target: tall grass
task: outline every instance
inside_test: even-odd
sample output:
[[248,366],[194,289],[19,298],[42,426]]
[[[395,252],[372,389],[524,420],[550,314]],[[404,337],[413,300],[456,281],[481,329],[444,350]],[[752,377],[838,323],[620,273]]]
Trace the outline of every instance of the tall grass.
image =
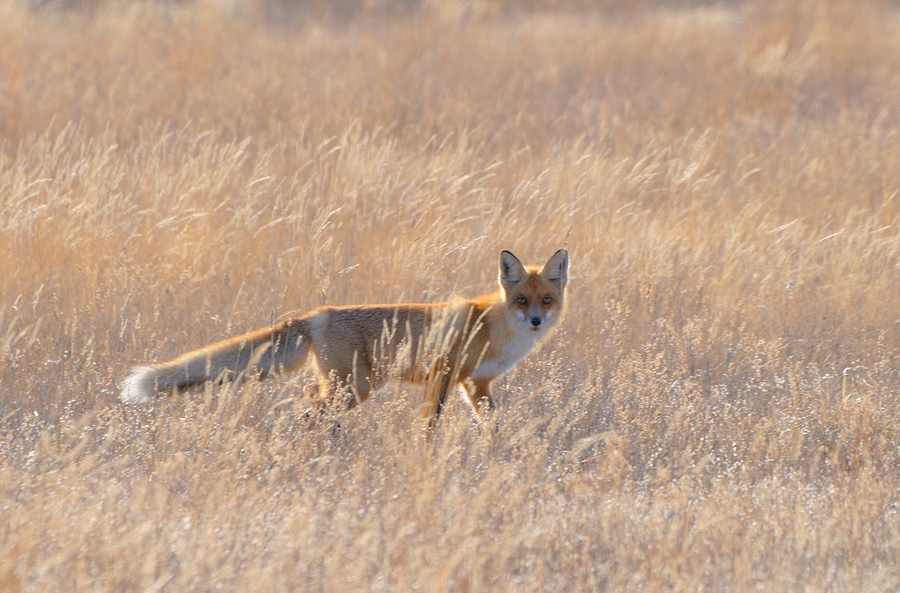
[[[8,0],[0,10],[0,591],[798,591],[895,590],[900,584],[900,383],[897,369],[900,230],[900,41],[896,8],[883,2],[752,2],[693,8],[682,3],[628,3],[629,10],[463,3],[349,11],[344,20],[303,9],[276,22],[268,4],[96,4],[96,10],[33,8]],[[420,388],[392,385],[334,424],[310,430],[303,421],[305,374],[259,383],[192,390],[146,407],[121,405],[117,387],[132,364],[157,361],[321,304],[434,300],[493,291],[500,248],[537,264],[566,244],[572,255],[568,315],[556,337],[498,385],[499,411],[482,427],[454,400],[429,440],[416,427]]]

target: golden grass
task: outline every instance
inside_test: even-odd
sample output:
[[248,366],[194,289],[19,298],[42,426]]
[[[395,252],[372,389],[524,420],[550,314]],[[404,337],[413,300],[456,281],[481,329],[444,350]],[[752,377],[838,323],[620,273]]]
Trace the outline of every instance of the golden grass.
[[[900,377],[897,370],[900,231],[900,40],[896,10],[886,3],[772,1],[702,9],[633,2],[627,10],[516,9],[509,3],[427,3],[419,10],[359,10],[337,20],[310,9],[278,23],[263,5],[149,4],[67,11],[33,10],[6,0],[0,15],[0,591],[876,591],[900,587]],[[492,290],[500,248],[540,263],[567,239],[572,258],[568,316],[556,338],[499,384],[495,428],[476,426],[466,406],[453,401],[430,441],[420,438],[415,422],[419,388],[392,385],[333,429],[306,430],[301,420],[303,375],[256,384],[191,391],[144,408],[119,405],[116,390],[131,364],[156,361],[321,304],[441,299]]]

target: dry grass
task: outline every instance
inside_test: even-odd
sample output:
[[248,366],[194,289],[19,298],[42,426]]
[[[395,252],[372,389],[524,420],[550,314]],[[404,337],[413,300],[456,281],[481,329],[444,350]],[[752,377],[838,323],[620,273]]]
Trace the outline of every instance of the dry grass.
[[[275,23],[263,4],[222,8],[210,4],[101,6],[94,10],[31,10],[7,0],[0,9],[0,591],[895,591],[900,589],[900,380],[897,368],[900,225],[900,20],[888,3],[770,1],[706,9],[632,2],[629,10],[515,10],[502,3],[432,3],[411,11],[359,11],[337,20],[312,11]],[[495,429],[476,426],[464,405],[452,403],[429,443],[415,429],[418,389],[391,385],[364,407],[341,417],[339,430],[306,431],[300,420],[303,377],[185,393],[147,408],[120,406],[116,389],[131,364],[158,360],[323,303],[440,299],[492,290],[498,251],[505,247],[536,263],[564,244],[567,236],[572,258],[569,317],[555,339],[501,383]]]

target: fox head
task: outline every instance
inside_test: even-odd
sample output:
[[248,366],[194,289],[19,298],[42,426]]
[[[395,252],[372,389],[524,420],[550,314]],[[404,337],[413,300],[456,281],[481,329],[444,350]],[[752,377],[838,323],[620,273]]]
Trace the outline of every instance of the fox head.
[[565,287],[567,283],[568,255],[566,249],[559,249],[541,269],[536,266],[524,266],[514,254],[505,250],[501,253],[499,267],[499,280],[506,310],[511,313],[513,327],[519,330],[545,333],[555,326],[563,311]]

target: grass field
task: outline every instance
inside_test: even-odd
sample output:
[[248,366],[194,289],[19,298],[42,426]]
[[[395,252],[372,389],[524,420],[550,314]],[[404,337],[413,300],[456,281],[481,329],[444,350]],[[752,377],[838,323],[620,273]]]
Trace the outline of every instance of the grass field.
[[[900,591],[900,106],[900,12],[888,2],[759,0],[702,7],[687,2],[563,3],[465,2],[301,4],[295,11],[275,2],[33,6],[1,0],[0,22],[0,591],[426,591]],[[438,299],[493,291],[501,248],[537,264],[565,245],[571,256],[567,317],[557,335],[497,386],[499,411],[482,427],[462,402],[453,399],[429,441],[416,424],[421,388],[392,384],[331,428],[309,430],[302,420],[307,374],[237,386],[197,389],[142,407],[119,404],[117,387],[133,364],[157,361],[320,305]]]

